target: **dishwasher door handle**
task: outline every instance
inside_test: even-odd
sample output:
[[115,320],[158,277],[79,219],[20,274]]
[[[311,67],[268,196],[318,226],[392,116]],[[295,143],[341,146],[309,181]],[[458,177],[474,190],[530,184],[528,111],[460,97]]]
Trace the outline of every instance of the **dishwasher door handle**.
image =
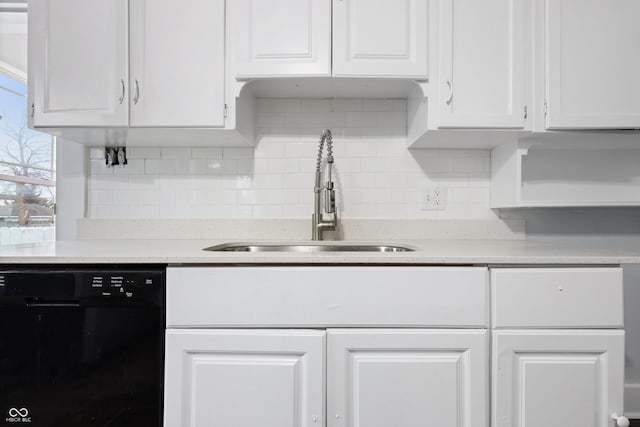
[[55,299],[47,298],[29,297],[24,298],[25,304],[29,307],[80,307],[80,300],[74,299]]

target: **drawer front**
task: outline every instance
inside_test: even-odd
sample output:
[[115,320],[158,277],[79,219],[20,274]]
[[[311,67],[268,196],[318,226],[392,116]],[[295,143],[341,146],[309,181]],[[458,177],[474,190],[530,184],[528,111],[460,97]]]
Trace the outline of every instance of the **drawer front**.
[[167,269],[167,327],[294,327],[381,326],[488,327],[488,269],[480,267],[172,267]]
[[543,328],[585,328],[594,327],[621,328],[623,324],[623,277],[621,268],[499,268],[491,270],[492,316],[492,326],[498,328],[526,328],[530,327]]

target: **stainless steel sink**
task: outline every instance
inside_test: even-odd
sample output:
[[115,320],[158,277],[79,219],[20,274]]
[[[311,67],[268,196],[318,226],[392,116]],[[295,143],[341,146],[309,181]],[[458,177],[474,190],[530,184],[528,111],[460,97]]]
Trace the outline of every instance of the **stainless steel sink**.
[[203,250],[208,251],[237,252],[290,252],[303,253],[326,252],[405,252],[414,251],[414,249],[406,246],[370,244],[342,244],[335,241],[330,243],[302,243],[292,244],[270,243],[227,243],[209,247]]

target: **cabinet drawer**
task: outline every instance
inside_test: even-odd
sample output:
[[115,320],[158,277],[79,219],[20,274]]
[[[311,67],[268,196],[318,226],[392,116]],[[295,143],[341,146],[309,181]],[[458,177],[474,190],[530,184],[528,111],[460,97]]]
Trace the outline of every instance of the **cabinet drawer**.
[[507,268],[491,270],[492,311],[492,325],[497,328],[524,327],[551,328],[579,328],[596,327],[619,328],[623,326],[623,281],[621,268]]
[[488,323],[488,276],[486,267],[274,267],[173,267],[167,269],[167,326],[172,327],[286,327],[387,326],[487,327]]

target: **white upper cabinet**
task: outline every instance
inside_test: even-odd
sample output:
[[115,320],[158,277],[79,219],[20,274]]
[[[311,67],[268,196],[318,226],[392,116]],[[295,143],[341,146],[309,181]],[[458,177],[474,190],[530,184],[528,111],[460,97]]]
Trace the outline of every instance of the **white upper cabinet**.
[[224,126],[224,80],[225,0],[186,0],[179,3],[163,0],[130,0],[130,50],[131,126],[156,127],[168,126],[193,127],[209,127]]
[[636,0],[545,0],[546,74],[546,98],[547,106],[546,129],[579,129],[640,128],[640,24],[640,3]]
[[431,105],[433,124],[429,127],[438,128],[502,128],[523,129],[525,125],[525,103],[524,99],[525,79],[525,0],[440,0],[438,23],[438,77],[433,88],[433,101],[439,105]]
[[29,68],[30,97],[33,104],[32,113],[34,126],[126,126],[128,119],[128,43],[127,38],[128,0],[99,1],[73,0],[40,0],[29,5]]
[[104,1],[68,0],[42,0],[30,4],[30,89],[33,105],[33,127],[224,127],[224,80],[225,0],[188,0],[179,4],[166,0],[124,0]]
[[230,29],[235,38],[236,74],[238,78],[269,76],[331,76],[331,4],[329,0],[234,0],[230,2],[232,21]]
[[420,79],[427,79],[427,53],[428,47],[427,14],[428,6],[426,0],[338,0],[333,2],[333,74],[337,76],[359,76],[404,77]]
[[232,24],[229,29],[235,40],[235,72],[238,79],[262,77],[327,76],[400,77],[427,79],[427,0],[334,0],[320,0],[237,0],[231,3]]

